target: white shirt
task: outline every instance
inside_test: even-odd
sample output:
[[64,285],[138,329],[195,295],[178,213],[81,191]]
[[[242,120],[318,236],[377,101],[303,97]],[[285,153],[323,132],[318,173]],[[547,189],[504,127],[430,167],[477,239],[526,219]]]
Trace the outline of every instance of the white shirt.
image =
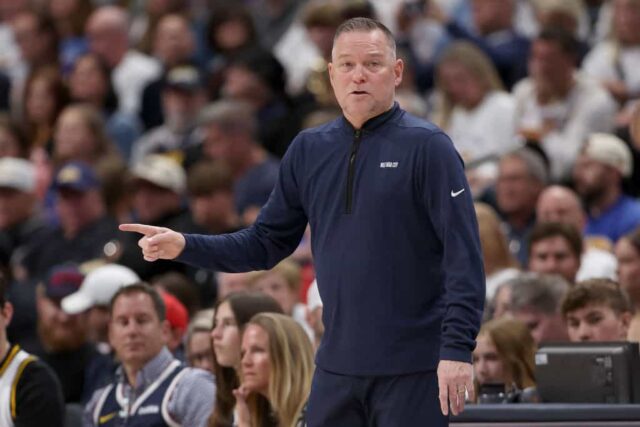
[[545,120],[556,122],[556,129],[546,134],[542,140],[542,147],[550,159],[552,176],[553,180],[560,180],[569,176],[580,149],[587,136],[595,132],[612,132],[614,125],[614,117],[617,111],[617,104],[605,89],[596,82],[577,73],[575,77],[575,84],[568,96],[561,100],[545,105],[538,104],[535,86],[531,78],[522,79],[513,89],[516,102],[516,121],[518,130],[541,130]]
[[479,105],[470,110],[457,106],[453,109],[449,125],[446,131],[450,136],[457,150],[466,161],[470,161],[492,155],[499,155],[517,147],[517,142],[515,138],[515,101],[509,93],[495,91],[486,95]]
[[129,50],[114,69],[112,75],[112,80],[114,88],[119,100],[119,109],[123,112],[136,115],[139,111],[142,93],[146,85],[152,81],[159,78],[162,71],[160,63],[151,57],[135,51]]
[[611,253],[598,248],[588,247],[582,255],[581,260],[581,264],[576,276],[576,282],[596,278],[607,278],[613,280],[617,280],[617,276],[616,272],[617,268],[617,258]]
[[582,68],[585,74],[591,76],[600,81],[605,81],[620,80],[624,82],[629,90],[634,93],[640,94],[640,57],[640,46],[620,47],[615,43],[610,41],[606,41],[597,44],[589,53],[584,60]]

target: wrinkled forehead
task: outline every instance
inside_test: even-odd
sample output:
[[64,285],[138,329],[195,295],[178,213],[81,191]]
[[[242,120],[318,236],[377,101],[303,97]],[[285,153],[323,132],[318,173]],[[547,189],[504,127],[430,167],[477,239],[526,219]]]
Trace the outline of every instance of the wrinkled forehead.
[[366,54],[373,55],[378,54],[385,55],[390,54],[394,59],[396,50],[395,41],[385,35],[383,31],[376,29],[374,30],[357,30],[340,33],[334,40],[332,51],[332,60],[336,60],[339,56],[357,54]]

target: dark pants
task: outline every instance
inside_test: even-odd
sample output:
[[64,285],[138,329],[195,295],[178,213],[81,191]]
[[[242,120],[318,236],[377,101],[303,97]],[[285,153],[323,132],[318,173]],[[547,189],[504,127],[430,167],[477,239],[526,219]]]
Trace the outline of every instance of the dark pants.
[[377,376],[369,377],[338,375],[317,368],[314,375],[307,411],[307,427],[407,427],[416,426],[441,427],[448,426],[448,417],[442,416],[438,398],[437,376],[436,371],[396,376]]

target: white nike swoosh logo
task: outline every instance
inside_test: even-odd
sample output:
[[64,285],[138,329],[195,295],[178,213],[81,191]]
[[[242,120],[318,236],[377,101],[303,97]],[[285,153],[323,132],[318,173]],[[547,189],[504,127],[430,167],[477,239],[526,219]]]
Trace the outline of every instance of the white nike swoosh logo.
[[456,192],[455,193],[452,189],[451,193],[451,197],[455,198],[456,197],[461,194],[461,193],[465,191],[464,187],[463,189],[460,190]]

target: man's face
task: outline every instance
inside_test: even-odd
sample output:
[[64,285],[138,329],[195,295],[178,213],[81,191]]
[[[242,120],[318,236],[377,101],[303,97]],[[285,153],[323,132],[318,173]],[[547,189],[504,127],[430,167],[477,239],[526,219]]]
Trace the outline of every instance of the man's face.
[[332,54],[332,61],[328,66],[331,83],[337,100],[347,119],[353,124],[359,127],[367,120],[384,112],[392,106],[396,87],[400,84],[402,77],[403,65],[402,61],[396,58],[385,36],[380,30],[368,32],[349,32],[341,34],[335,42]]
[[580,258],[573,253],[567,240],[562,236],[553,236],[538,241],[532,244],[529,259],[529,270],[533,272],[544,274],[558,274],[571,283],[575,282],[575,277],[580,266]]
[[109,340],[118,357],[125,366],[141,368],[161,351],[168,337],[169,328],[168,323],[159,319],[150,296],[141,292],[137,292],[129,294],[122,294],[116,300],[112,310],[109,333]]
[[557,43],[545,40],[537,40],[533,43],[529,59],[529,73],[536,85],[540,88],[552,91],[565,83],[565,79],[569,78],[574,67],[572,58],[561,50]]
[[524,308],[520,310],[513,311],[513,317],[525,324],[528,328],[534,340],[537,345],[542,342],[559,341],[566,340],[566,327],[560,314],[553,314],[543,313],[533,308]]
[[544,191],[540,196],[537,203],[536,212],[536,217],[539,222],[555,222],[572,225],[581,233],[584,226],[585,218],[581,207],[578,201],[575,197],[571,197],[565,193]]
[[44,293],[39,290],[37,294],[38,331],[40,339],[47,351],[54,352],[72,351],[80,348],[87,340],[87,329],[86,314],[82,313],[73,315],[68,314],[63,311],[60,306],[60,300],[48,298]]
[[67,234],[73,235],[92,222],[98,219],[94,214],[95,210],[91,208],[92,204],[96,202],[100,197],[96,190],[80,191],[62,188],[58,192],[58,196],[56,205],[56,209],[60,218],[61,225]]
[[631,314],[627,313],[618,314],[612,308],[600,303],[591,303],[586,306],[567,313],[566,318],[568,336],[572,342],[589,341],[621,341],[626,340]]
[[29,218],[32,212],[34,203],[34,196],[31,194],[8,188],[0,188],[0,230],[5,230],[22,222]]
[[474,24],[481,34],[489,34],[492,32],[509,27],[513,16],[513,0],[472,0],[471,4]]
[[531,210],[532,215],[539,192],[539,186],[529,173],[523,160],[516,157],[507,157],[500,162],[498,179],[496,186],[496,193],[499,209],[507,215]]
[[48,41],[50,37],[39,30],[37,17],[30,13],[23,13],[16,18],[13,24],[15,37],[24,60],[30,64],[42,59],[43,54],[48,54],[45,51],[49,45]]
[[636,306],[640,305],[640,253],[630,241],[626,238],[621,238],[616,244],[614,250],[618,263],[617,270],[617,274],[620,285],[629,295]]
[[180,206],[180,198],[178,194],[168,189],[160,187],[143,180],[139,180],[134,187],[133,200],[133,207],[139,218],[143,222],[150,223],[154,223],[158,221],[168,214],[178,211]]
[[10,323],[13,313],[13,306],[8,302],[3,303],[5,304],[0,304],[0,345],[6,342],[7,339],[6,334],[6,330]]
[[573,169],[573,180],[576,191],[583,199],[587,204],[599,198],[608,191],[608,181],[606,178],[609,171],[608,166],[590,158],[583,154],[578,157]]
[[613,3],[613,22],[612,29],[620,42],[627,45],[636,45],[640,44],[640,33],[638,29],[640,26],[640,4],[634,0],[616,0],[610,3]]
[[257,291],[264,293],[270,296],[278,302],[282,308],[285,314],[291,315],[294,307],[297,301],[297,294],[292,290],[284,276],[275,272],[271,272],[258,279],[253,283],[252,288]]
[[165,125],[169,127],[172,131],[180,133],[188,131],[195,124],[197,115],[200,109],[204,106],[206,99],[202,90],[188,91],[170,88],[165,88],[162,95],[163,110],[165,117]]

